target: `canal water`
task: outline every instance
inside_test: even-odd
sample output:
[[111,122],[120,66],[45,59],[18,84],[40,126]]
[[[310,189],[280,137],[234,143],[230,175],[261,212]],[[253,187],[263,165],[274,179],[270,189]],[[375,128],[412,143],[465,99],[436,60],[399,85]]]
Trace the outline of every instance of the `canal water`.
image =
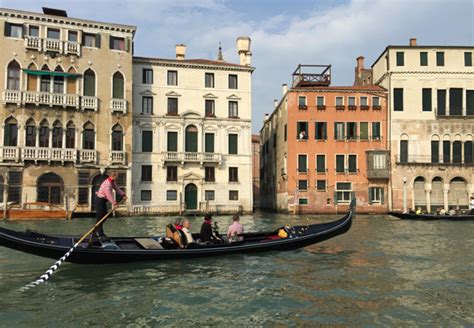
[[[320,325],[343,326],[422,326],[453,327],[474,325],[474,222],[436,222],[402,221],[389,216],[367,216],[359,215],[348,233],[325,242],[295,251],[152,263],[139,263],[112,265],[86,265],[64,264],[47,284],[26,292],[17,291],[25,284],[38,278],[54,261],[37,257],[0,247],[0,327],[106,327],[209,326],[315,326]],[[105,230],[110,235],[161,235],[172,218],[112,218],[106,223]],[[241,220],[247,231],[273,229],[285,224],[325,222],[336,216],[290,216],[262,213],[258,213],[254,216],[243,216]],[[44,232],[82,234],[93,224],[93,219],[79,219],[71,221],[15,222],[0,223],[0,226],[20,230],[28,228]],[[229,225],[231,217],[216,217],[222,231]],[[202,218],[192,219],[192,231],[199,231]]]

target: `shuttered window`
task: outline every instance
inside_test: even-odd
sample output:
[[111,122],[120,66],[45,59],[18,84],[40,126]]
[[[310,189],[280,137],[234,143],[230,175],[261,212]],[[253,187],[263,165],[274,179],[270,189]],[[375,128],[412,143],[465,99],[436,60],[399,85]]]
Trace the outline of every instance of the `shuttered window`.
[[344,173],[345,171],[345,156],[343,155],[336,155],[336,173]]
[[466,90],[466,115],[473,116],[474,116],[474,90]]
[[238,154],[238,135],[236,134],[229,134],[228,137],[228,146],[229,154]]
[[302,173],[306,173],[307,171],[307,155],[300,154],[299,156],[298,154],[298,172]]
[[425,111],[432,111],[432,89],[430,88],[423,88],[422,91],[422,110]]
[[357,173],[357,156],[355,155],[348,155],[348,168],[350,173]]
[[407,163],[408,161],[408,141],[406,140],[401,140],[400,143],[400,163]]
[[462,162],[462,145],[461,141],[454,141],[453,146],[453,163],[458,163],[458,164]]
[[402,111],[404,110],[403,95],[403,88],[394,88],[394,111]]
[[451,154],[451,148],[450,141],[443,141],[443,162],[446,163],[450,163],[451,161],[451,157],[450,152]]
[[473,152],[473,145],[472,141],[466,141],[464,144],[464,163],[468,163],[469,164],[474,163]]
[[214,153],[214,134],[212,133],[205,133],[205,152],[208,153]]
[[367,140],[369,139],[368,122],[360,122],[360,140]]
[[449,100],[449,115],[456,116],[460,116],[462,115],[463,89],[459,88],[452,88],[450,89]]
[[396,52],[396,66],[404,66],[404,52]]
[[176,152],[178,147],[177,146],[177,132],[168,132],[167,135],[167,151],[170,152]]
[[439,163],[439,141],[431,141],[431,163]]
[[151,131],[142,131],[142,152],[152,152],[153,150],[153,132]]
[[325,155],[317,155],[316,158],[317,165],[316,167],[317,173],[326,173],[326,164]]
[[426,52],[420,52],[420,66],[428,66],[428,53]]
[[326,122],[316,122],[315,125],[315,139],[318,140],[326,140],[327,138],[327,130],[326,126],[327,126]]
[[438,91],[437,89],[437,115],[442,116],[446,115],[446,90],[439,89]]

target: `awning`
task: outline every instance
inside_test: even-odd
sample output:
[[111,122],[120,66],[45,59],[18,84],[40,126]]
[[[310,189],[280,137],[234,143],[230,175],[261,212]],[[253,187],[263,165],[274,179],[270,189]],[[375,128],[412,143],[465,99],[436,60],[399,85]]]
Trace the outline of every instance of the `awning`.
[[65,72],[49,71],[33,70],[27,69],[23,69],[24,72],[31,75],[38,75],[42,76],[43,75],[56,76],[60,76],[70,78],[76,78],[81,76],[81,74],[74,74]]

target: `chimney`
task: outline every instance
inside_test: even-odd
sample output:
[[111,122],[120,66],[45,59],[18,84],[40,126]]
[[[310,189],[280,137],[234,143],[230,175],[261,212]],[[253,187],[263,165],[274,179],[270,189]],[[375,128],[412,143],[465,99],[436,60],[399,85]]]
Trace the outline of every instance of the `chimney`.
[[182,44],[177,44],[176,47],[176,59],[179,60],[184,60],[185,58],[186,49],[186,45]]
[[288,88],[287,84],[282,84],[282,92],[283,96],[287,93],[288,89]]
[[274,108],[277,108],[278,106],[279,101],[276,99],[274,99]]
[[269,114],[267,113],[265,113],[264,116],[264,122],[266,122],[269,118]]
[[409,41],[409,45],[412,46],[417,46],[417,39],[415,38],[410,38]]
[[251,57],[252,55],[250,51],[251,41],[252,40],[248,37],[238,37],[237,40],[237,49],[240,61],[240,65],[250,66],[251,64]]
[[364,63],[365,57],[361,56],[360,56],[356,58],[357,62],[357,71],[359,71],[359,72],[364,69]]

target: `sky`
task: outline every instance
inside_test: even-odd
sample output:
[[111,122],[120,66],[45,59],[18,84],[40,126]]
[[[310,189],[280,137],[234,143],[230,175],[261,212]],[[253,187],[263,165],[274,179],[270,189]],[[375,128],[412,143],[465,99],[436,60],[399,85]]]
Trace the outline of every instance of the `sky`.
[[65,9],[70,17],[134,25],[138,27],[135,39],[135,55],[165,58],[175,58],[175,44],[183,43],[187,45],[186,58],[201,58],[216,59],[218,47],[221,41],[225,61],[239,63],[235,40],[240,36],[251,36],[252,65],[257,69],[253,72],[252,107],[252,131],[257,134],[263,124],[264,113],[272,113],[274,100],[282,97],[282,83],[291,83],[291,74],[299,64],[332,64],[332,85],[353,85],[356,56],[365,56],[365,66],[369,67],[388,45],[407,45],[411,37],[417,38],[419,45],[474,45],[474,1],[470,0],[295,0],[125,0],[60,0],[0,0],[0,7],[41,12],[41,6]]

